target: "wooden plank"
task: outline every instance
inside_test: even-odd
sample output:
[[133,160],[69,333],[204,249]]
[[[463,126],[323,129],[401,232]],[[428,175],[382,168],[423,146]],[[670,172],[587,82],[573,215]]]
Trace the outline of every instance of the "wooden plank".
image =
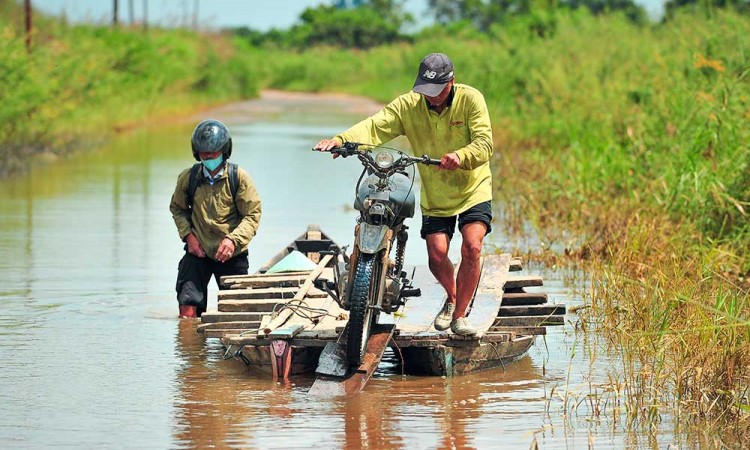
[[512,272],[520,271],[523,269],[521,257],[515,257],[511,259],[510,264],[509,271]]
[[304,279],[313,271],[311,270],[305,270],[301,271],[297,271],[274,273],[260,273],[241,275],[224,276],[220,278],[223,284],[233,284],[239,282],[269,279],[278,278],[293,278],[300,277]]
[[546,335],[546,327],[542,326],[538,327],[534,326],[528,327],[520,327],[498,326],[494,326],[490,328],[490,332],[510,332],[514,333],[519,336],[526,335]]
[[201,315],[201,319],[202,323],[228,322],[243,321],[260,321],[264,313],[252,312],[206,312]]
[[246,281],[239,281],[227,285],[229,289],[267,288],[272,287],[293,287],[297,288],[305,281],[305,276],[298,275],[293,277],[270,277],[258,278]]
[[276,305],[287,303],[280,299],[256,299],[252,300],[223,300],[218,303],[218,310],[222,312],[260,312],[271,313]]
[[297,324],[282,328],[277,328],[267,335],[267,339],[287,339],[291,338],[300,333],[303,329],[305,325]]
[[549,304],[547,305],[515,306],[502,306],[498,312],[498,317],[515,316],[539,316],[562,315],[566,314],[566,306],[557,304]]
[[319,396],[326,396],[343,395],[350,396],[359,393],[364,387],[376,369],[388,344],[395,329],[393,324],[384,325],[379,324],[372,328],[372,333],[367,342],[366,350],[361,363],[355,372],[344,378],[321,375],[317,377],[308,394]]
[[467,316],[472,324],[477,330],[476,338],[481,338],[494,323],[501,305],[504,285],[509,276],[510,258],[510,254],[502,254],[500,255],[490,255],[484,258],[478,287]]
[[[321,260],[316,268],[308,277],[303,285],[295,295],[293,299],[288,302],[288,304],[298,303],[302,303],[307,293],[313,286],[314,282],[322,272],[325,267],[333,257],[333,255],[325,255]],[[268,324],[265,328],[259,330],[259,335],[267,335],[272,331],[285,323],[293,313],[292,308],[285,308],[278,313]]]
[[244,275],[240,275],[224,276],[220,277],[220,285],[222,289],[226,288],[239,283],[252,283],[256,281],[261,282],[266,279],[282,278],[289,279],[293,279],[299,277],[304,279],[313,271],[309,270],[304,271],[300,271],[277,273],[270,274],[264,273],[259,273]]
[[198,325],[197,330],[198,332],[202,332],[209,329],[233,329],[238,330],[257,329],[260,325],[260,321],[238,321],[236,322],[221,322],[207,323]]
[[502,307],[509,306],[533,305],[540,304],[544,304],[548,302],[548,298],[546,293],[532,293],[522,292],[514,293],[506,292],[503,294]]
[[505,288],[506,290],[537,286],[543,286],[543,279],[541,276],[531,275],[524,276],[509,276],[505,284]]
[[239,332],[245,331],[249,331],[254,333],[257,328],[254,328],[246,330],[241,330],[229,328],[225,329],[219,328],[213,329],[206,329],[203,333],[206,338],[223,338],[228,335],[235,335]]
[[434,331],[433,324],[435,318],[440,311],[445,301],[446,295],[444,288],[440,285],[426,266],[417,266],[415,272],[412,282],[413,286],[419,288],[422,293],[421,297],[413,298],[408,300],[405,306],[401,308],[396,322],[398,330],[405,329],[415,333],[419,332]]
[[498,317],[494,323],[495,326],[528,327],[545,326],[564,325],[564,316],[557,315],[555,316],[532,316],[510,317]]
[[218,293],[218,299],[220,303],[222,300],[241,299],[269,299],[273,298],[278,299],[292,299],[299,290],[300,289],[295,287],[287,288],[274,288],[244,289],[238,289],[220,290]]

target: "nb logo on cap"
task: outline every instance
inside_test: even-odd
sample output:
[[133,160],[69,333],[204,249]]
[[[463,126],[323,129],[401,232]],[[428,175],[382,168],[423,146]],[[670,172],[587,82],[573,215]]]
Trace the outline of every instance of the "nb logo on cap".
[[436,71],[426,70],[422,76],[425,78],[432,79],[433,79],[437,76],[437,72]]

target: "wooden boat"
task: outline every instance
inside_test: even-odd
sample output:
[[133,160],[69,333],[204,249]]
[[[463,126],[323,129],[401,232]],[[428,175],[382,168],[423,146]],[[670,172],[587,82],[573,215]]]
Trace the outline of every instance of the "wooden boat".
[[[329,347],[323,359],[335,350],[348,316],[327,293],[316,288],[313,283],[319,278],[332,280],[334,260],[331,255],[319,254],[335,243],[314,225],[252,275],[221,278],[217,311],[203,314],[199,330],[209,337],[220,338],[227,351],[254,368],[280,378],[316,370],[324,348]],[[476,337],[464,337],[434,330],[432,323],[444,301],[444,291],[425,266],[415,267],[413,285],[422,289],[421,297],[413,298],[394,316],[380,315],[388,332],[379,337],[380,345],[373,348],[373,355],[369,360],[370,367],[362,368],[363,378],[357,385],[364,385],[379,361],[383,348],[388,344],[401,359],[403,371],[408,374],[449,376],[506,365],[523,356],[534,342],[535,336],[546,334],[545,326],[564,324],[565,305],[549,305],[546,294],[526,292],[526,288],[544,285],[539,276],[511,276],[510,272],[523,270],[520,259],[503,254],[483,257],[480,281],[469,311],[469,318],[479,331]],[[269,269],[295,250],[304,253],[315,265],[314,269],[287,273],[269,273]]]

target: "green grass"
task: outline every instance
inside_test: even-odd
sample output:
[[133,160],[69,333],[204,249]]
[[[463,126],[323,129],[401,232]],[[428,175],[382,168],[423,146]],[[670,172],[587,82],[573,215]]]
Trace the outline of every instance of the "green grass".
[[184,115],[201,107],[257,95],[259,87],[252,73],[256,60],[251,50],[227,37],[197,34],[176,30],[153,29],[146,33],[139,29],[86,26],[70,26],[42,18],[38,21],[32,53],[27,53],[23,35],[14,21],[0,19],[0,85],[13,87],[0,91],[0,176],[22,169],[34,155],[43,151],[63,153],[74,141],[77,147],[84,140],[104,140],[114,131],[160,118]]

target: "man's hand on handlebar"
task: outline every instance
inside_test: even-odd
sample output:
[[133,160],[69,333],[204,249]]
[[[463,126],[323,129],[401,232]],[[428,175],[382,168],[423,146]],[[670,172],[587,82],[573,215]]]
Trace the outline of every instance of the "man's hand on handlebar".
[[454,170],[460,168],[460,157],[454,152],[447,154],[441,158],[440,163],[439,170]]
[[[313,149],[319,151],[324,151],[329,152],[334,149],[339,148],[343,145],[335,138],[333,139],[324,139],[319,142]],[[332,158],[336,158],[340,155],[334,153]]]

